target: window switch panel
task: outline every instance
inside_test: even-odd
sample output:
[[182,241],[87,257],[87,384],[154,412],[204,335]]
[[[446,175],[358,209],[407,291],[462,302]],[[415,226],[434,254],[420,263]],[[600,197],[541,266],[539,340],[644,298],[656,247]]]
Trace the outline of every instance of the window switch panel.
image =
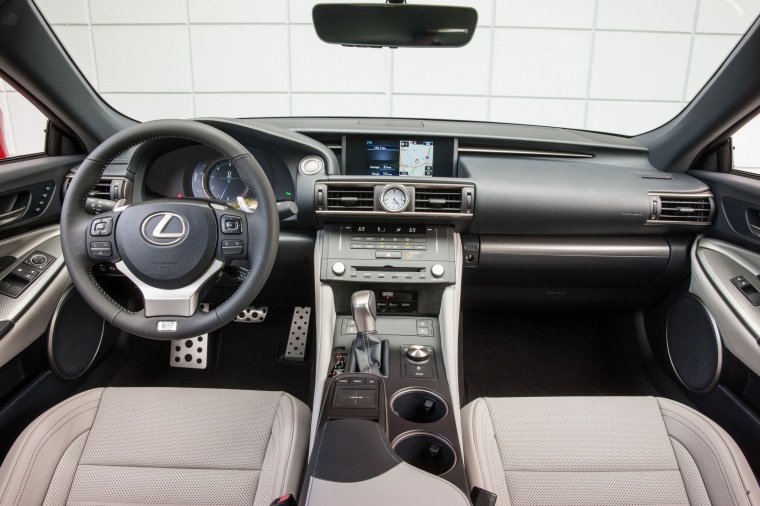
[[760,305],[760,292],[743,276],[738,276],[730,280],[747,298],[754,306]]

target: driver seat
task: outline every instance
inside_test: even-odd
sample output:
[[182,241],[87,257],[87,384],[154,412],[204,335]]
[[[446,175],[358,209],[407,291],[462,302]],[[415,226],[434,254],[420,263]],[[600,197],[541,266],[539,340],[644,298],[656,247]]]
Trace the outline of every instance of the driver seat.
[[287,393],[258,391],[168,388],[107,388],[87,391],[58,404],[37,418],[18,438],[0,468],[0,505],[184,504],[221,505],[245,504],[268,505],[276,498],[289,493],[298,494],[308,446],[310,413],[308,407]]

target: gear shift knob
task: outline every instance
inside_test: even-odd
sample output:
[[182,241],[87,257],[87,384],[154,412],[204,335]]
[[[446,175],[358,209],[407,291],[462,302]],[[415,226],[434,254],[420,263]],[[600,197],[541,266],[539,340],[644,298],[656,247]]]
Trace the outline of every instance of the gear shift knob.
[[352,293],[351,302],[351,309],[353,318],[356,324],[357,332],[376,332],[376,301],[374,292],[367,290],[363,290]]

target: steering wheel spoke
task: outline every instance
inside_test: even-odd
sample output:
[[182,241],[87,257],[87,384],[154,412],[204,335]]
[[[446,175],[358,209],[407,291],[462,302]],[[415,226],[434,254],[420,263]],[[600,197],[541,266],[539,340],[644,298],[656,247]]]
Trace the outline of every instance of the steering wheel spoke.
[[153,286],[145,282],[135,275],[123,261],[116,262],[115,267],[136,285],[143,297],[144,303],[144,313],[146,317],[189,317],[193,315],[199,306],[199,294],[204,285],[214,277],[225,266],[222,261],[215,259],[204,273],[197,279],[188,285],[173,289],[164,289]]

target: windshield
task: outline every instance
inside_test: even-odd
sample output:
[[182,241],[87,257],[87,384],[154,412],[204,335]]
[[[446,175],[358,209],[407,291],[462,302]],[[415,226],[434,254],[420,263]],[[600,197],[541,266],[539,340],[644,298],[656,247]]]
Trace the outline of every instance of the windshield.
[[114,108],[137,120],[215,116],[235,117],[344,116],[470,120],[553,126],[634,135],[654,129],[674,117],[699,91],[738,42],[760,11],[760,0],[476,0],[415,2],[468,5],[478,9],[478,27],[471,43],[463,48],[364,49],[329,45],[318,40],[311,22],[310,0],[180,0],[90,1],[37,0],[37,5],[93,88]]

